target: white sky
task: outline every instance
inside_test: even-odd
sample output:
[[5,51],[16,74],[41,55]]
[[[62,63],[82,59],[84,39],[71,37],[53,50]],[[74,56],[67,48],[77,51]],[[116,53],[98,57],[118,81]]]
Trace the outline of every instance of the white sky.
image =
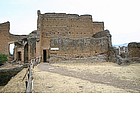
[[10,32],[14,34],[29,34],[31,31],[36,29],[37,23],[37,10],[41,10],[41,13],[54,12],[61,12],[81,15],[82,14],[88,14],[92,15],[93,19],[93,21],[103,21],[105,25],[105,29],[109,29],[112,35],[112,43],[115,44],[119,44],[128,43],[134,41],[140,42],[140,23],[139,12],[140,14],[139,0],[85,0],[10,0],[12,1],[6,0],[2,0],[0,3],[0,23],[7,22],[5,21],[10,21],[11,25],[11,27]]

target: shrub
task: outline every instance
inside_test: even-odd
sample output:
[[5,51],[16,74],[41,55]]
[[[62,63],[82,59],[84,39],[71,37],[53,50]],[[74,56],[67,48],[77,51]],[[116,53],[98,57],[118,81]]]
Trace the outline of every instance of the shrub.
[[0,65],[4,64],[8,59],[7,60],[7,55],[3,54],[0,54]]

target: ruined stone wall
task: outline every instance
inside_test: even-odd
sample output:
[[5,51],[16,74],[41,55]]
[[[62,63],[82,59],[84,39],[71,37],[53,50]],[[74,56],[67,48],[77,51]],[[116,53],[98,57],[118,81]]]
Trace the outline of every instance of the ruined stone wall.
[[36,39],[34,38],[28,38],[28,43],[29,51],[29,55],[28,56],[29,60],[34,59],[36,56]]
[[94,34],[100,31],[103,31],[104,29],[104,23],[102,22],[95,22],[95,24],[92,20],[92,16],[90,15],[81,15],[81,16],[74,14],[56,13],[47,13],[45,14],[39,14],[40,21],[42,28],[41,26],[41,31],[42,37],[57,37],[61,36],[71,38],[92,37],[91,36]]
[[14,35],[9,32],[10,30],[10,22],[7,22],[0,24],[0,53],[2,53],[8,55],[9,55],[9,44],[15,41],[25,37],[27,35]]
[[104,31],[104,22],[93,22],[93,27],[92,25],[93,30],[93,34],[95,34],[99,32]]
[[10,41],[8,42],[10,45],[10,42],[13,42],[23,39],[27,37],[27,35],[15,35],[10,33],[9,36]]
[[97,38],[90,37],[90,38],[75,39],[63,38],[61,40],[57,38],[55,39],[51,39],[51,49],[54,48],[59,48],[59,50],[55,51],[51,50],[50,53],[50,57],[53,56],[61,56],[67,59],[72,58],[79,58],[90,57],[104,54],[108,55],[109,48],[108,43],[108,39],[107,37]]
[[9,52],[8,43],[10,40],[9,36],[10,24],[9,22],[5,22],[5,23],[0,24],[0,53],[2,53],[8,55],[9,55]]
[[140,62],[140,43],[134,42],[132,42],[128,44],[128,50],[129,58],[133,63],[133,61]]
[[129,57],[139,57],[140,59],[140,43],[132,42],[128,44]]
[[49,49],[50,47],[50,40],[54,38],[64,38],[62,37],[73,39],[79,38],[92,37],[92,35],[100,31],[103,31],[104,29],[104,23],[102,22],[93,22],[92,20],[92,16],[90,15],[80,15],[80,16],[76,14],[57,13],[49,13],[41,14],[39,10],[38,12],[37,29],[38,39],[39,37],[37,44],[36,43],[37,49],[37,56],[42,55],[42,50],[45,49]]
[[21,62],[24,63],[24,45],[23,47],[22,43],[15,42],[14,55],[14,59],[15,61],[19,61],[19,56],[18,53],[20,52],[21,53],[21,57],[20,58],[21,58]]
[[36,56],[36,47],[37,35],[37,31],[35,31],[37,30],[33,31],[29,34],[27,38],[28,46],[28,50],[29,50],[28,54],[29,62],[32,58],[33,60]]
[[119,65],[121,64],[125,65],[123,64],[128,64],[138,62],[140,62],[140,43],[134,42],[132,42],[127,45],[129,46],[123,46],[115,48],[116,47],[111,47],[110,50],[109,60],[112,62],[118,63]]
[[41,35],[42,29],[42,19],[43,19],[41,14],[39,9],[37,12],[38,17],[37,20],[37,35],[36,48],[36,57],[41,57],[42,49],[42,43],[41,45],[42,41],[42,33]]
[[93,35],[92,37],[97,38],[105,37],[106,36],[111,38],[111,36],[109,30],[103,30],[105,31],[101,31]]

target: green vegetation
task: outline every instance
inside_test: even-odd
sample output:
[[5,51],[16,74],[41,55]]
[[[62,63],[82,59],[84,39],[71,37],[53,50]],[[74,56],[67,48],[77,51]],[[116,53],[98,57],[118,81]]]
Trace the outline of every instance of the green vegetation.
[[4,64],[8,59],[7,60],[7,55],[3,54],[0,54],[0,65]]

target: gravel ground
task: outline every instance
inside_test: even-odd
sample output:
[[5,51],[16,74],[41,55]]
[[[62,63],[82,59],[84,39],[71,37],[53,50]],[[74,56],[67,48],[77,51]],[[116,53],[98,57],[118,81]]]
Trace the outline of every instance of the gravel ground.
[[0,86],[0,91],[1,89],[5,86]]
[[63,63],[51,64],[43,63],[39,64],[34,70],[34,92],[38,92],[53,93],[96,93],[104,92],[103,93],[107,92],[111,93],[126,92],[140,92],[140,87],[139,89],[140,81],[140,73],[139,75],[140,68],[140,64],[132,64],[128,66],[120,66],[116,64],[112,63],[108,63],[104,62],[105,63],[84,63],[86,64],[80,63]]
[[[140,91],[140,63],[133,64],[125,66],[120,66],[114,63],[109,63],[105,62],[101,63],[72,63],[68,62],[70,63],[58,63],[54,64],[42,63],[37,66],[34,67],[33,72],[33,79],[34,77],[33,84],[33,92],[36,93],[127,93],[131,92],[132,93],[136,92],[139,93]],[[22,80],[25,74],[27,69],[23,69],[23,70],[10,80],[6,86],[0,88],[0,92],[5,93],[24,93],[25,91],[25,80],[27,79]]]

